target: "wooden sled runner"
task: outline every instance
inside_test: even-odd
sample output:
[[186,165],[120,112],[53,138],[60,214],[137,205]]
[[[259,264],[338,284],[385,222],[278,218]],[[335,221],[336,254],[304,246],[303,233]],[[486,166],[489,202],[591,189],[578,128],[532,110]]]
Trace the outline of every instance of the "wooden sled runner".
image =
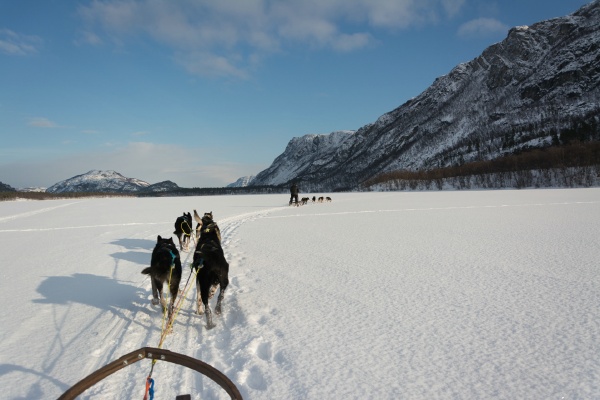
[[225,375],[218,370],[206,363],[188,356],[162,349],[148,347],[144,347],[127,354],[92,373],[74,385],[58,398],[60,400],[69,400],[74,399],[90,387],[121,369],[131,365],[141,360],[147,359],[170,362],[192,369],[206,376],[215,382],[225,390],[229,395],[231,399],[238,400],[242,399],[240,392],[232,381]]

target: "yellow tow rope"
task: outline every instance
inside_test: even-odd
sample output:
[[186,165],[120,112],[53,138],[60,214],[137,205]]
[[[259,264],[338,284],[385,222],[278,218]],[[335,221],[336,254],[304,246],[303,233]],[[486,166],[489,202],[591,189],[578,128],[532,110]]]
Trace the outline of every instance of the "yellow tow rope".
[[[195,279],[198,269],[191,268],[194,272],[191,271],[183,293],[178,300],[171,317],[167,321],[168,307],[163,309],[163,317],[161,327],[161,336],[159,341],[158,348],[161,349],[165,339],[171,328],[180,310],[183,303],[183,299],[187,297],[187,293],[192,286],[188,284],[193,273]],[[153,381],[151,377],[153,372],[154,366],[158,360],[154,358],[151,365],[151,369],[146,380],[144,400],[147,400],[150,390],[153,390]],[[169,277],[168,284],[170,290],[172,272],[174,267],[174,263],[171,267]],[[169,289],[167,297],[167,304],[170,304],[170,291]]]

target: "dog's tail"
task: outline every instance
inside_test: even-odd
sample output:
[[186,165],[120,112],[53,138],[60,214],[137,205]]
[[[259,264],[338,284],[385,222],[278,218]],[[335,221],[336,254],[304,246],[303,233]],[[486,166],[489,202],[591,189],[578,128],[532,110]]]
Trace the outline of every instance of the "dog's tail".
[[142,271],[141,273],[146,275],[150,275],[152,270],[152,268],[150,267],[148,267],[143,270]]
[[193,210],[194,212],[194,218],[195,220],[198,224],[202,225],[202,221],[201,217],[200,217],[195,209]]

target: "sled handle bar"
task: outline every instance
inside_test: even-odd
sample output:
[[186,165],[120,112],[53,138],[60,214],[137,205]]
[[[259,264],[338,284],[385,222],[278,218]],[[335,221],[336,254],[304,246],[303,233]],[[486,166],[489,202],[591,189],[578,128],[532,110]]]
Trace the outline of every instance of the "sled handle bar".
[[97,370],[81,380],[70,388],[57,399],[60,400],[73,400],[90,387],[121,369],[133,364],[143,359],[148,359],[171,362],[194,370],[206,376],[215,382],[225,390],[230,396],[232,400],[242,400],[242,396],[233,382],[224,374],[210,365],[204,362],[185,355],[157,348],[144,347],[125,355]]

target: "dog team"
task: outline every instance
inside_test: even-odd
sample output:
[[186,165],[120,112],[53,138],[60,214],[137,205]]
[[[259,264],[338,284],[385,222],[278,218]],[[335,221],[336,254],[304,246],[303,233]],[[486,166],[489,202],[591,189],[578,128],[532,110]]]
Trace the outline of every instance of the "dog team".
[[[196,226],[193,230],[192,214],[188,212],[177,218],[174,225],[175,229],[173,233],[178,237],[179,249],[171,236],[167,239],[158,235],[156,243],[151,256],[150,266],[142,270],[142,274],[150,275],[152,287],[152,305],[161,304],[163,309],[168,315],[168,320],[172,318],[182,276],[182,265],[179,251],[189,251],[192,234],[197,241],[193,256],[191,267],[196,273],[197,311],[199,315],[205,314],[208,330],[214,327],[211,308],[208,303],[219,287],[219,293],[215,309],[215,314],[221,314],[224,295],[229,282],[228,276],[229,266],[222,247],[220,230],[213,218],[212,211],[205,213],[201,218],[195,209],[193,218],[196,222]],[[289,204],[298,206],[307,204],[311,199],[305,196],[298,202],[298,189],[293,187]],[[332,202],[331,197],[320,197],[312,196],[312,203]],[[169,285],[170,300],[168,305],[163,290],[165,285]]]
[[[308,204],[308,203],[311,199],[310,197],[302,197],[298,202],[297,199],[292,198],[289,203],[290,207],[292,205],[299,206]],[[328,197],[320,197],[312,196],[312,203],[316,203],[331,202],[333,198],[326,196]]]
[[[306,205],[310,201],[310,197],[303,197],[299,202],[298,198],[300,190],[299,191],[298,185],[294,182],[290,188],[290,196],[289,205],[296,205],[294,206]],[[330,202],[332,201],[331,197],[319,197],[313,196],[312,201],[313,203],[317,202],[322,203],[325,201]]]
[[[159,235],[151,257],[150,267],[144,269],[141,274],[150,275],[152,287],[152,304],[156,305],[160,303],[168,315],[169,321],[173,316],[174,306],[182,276],[182,268],[179,251],[188,251],[193,233],[197,241],[194,252],[191,267],[196,273],[197,307],[197,314],[206,314],[207,329],[213,328],[212,312],[207,302],[214,296],[216,289],[220,289],[215,310],[215,314],[221,314],[223,297],[229,282],[228,276],[229,266],[222,247],[220,230],[213,218],[212,211],[205,213],[201,218],[194,209],[194,219],[197,223],[196,228],[192,232],[192,216],[188,211],[176,219],[174,233],[177,237],[179,242],[179,250],[172,238],[163,238]],[[167,305],[163,289],[164,285],[169,285],[170,300]]]

